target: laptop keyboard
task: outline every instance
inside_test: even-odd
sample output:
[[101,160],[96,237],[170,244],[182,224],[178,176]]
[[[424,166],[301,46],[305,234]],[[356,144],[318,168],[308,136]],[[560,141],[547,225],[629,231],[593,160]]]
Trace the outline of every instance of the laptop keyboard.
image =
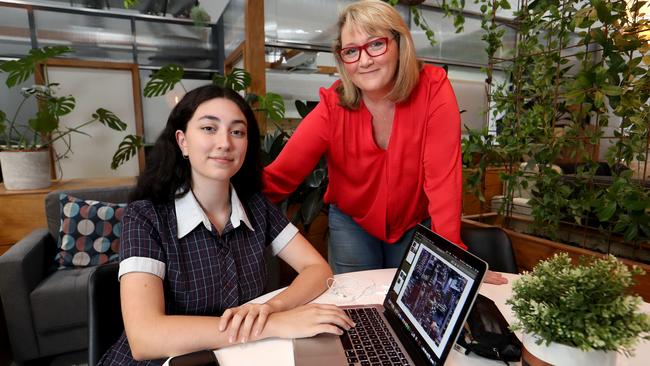
[[346,332],[340,337],[344,348],[349,366],[402,365],[409,365],[408,361],[399,347],[397,342],[382,319],[379,311],[375,308],[356,308],[354,309],[345,309],[348,316],[356,323],[355,327]]

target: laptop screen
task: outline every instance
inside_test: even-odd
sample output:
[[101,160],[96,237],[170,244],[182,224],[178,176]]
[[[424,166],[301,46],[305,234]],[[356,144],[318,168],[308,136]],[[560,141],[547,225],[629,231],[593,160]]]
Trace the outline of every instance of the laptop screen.
[[417,348],[421,351],[421,355],[433,365],[444,359],[455,342],[459,331],[475,298],[486,268],[486,264],[470,254],[420,225],[415,232],[409,249],[403,259],[387,295],[384,305],[387,311],[392,313],[402,325]]

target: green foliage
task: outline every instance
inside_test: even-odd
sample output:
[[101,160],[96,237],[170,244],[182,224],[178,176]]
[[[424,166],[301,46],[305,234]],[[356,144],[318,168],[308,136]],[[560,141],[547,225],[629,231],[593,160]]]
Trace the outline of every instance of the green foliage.
[[[453,24],[456,33],[461,33],[464,29],[465,18],[463,12],[465,5],[465,0],[444,0],[440,2],[437,2],[437,6],[443,11],[445,17],[449,17],[453,18]],[[409,5],[409,11],[410,11],[413,23],[422,30],[432,46],[436,45],[435,33],[424,16],[420,6],[416,5]],[[396,6],[401,2],[398,0],[383,0],[393,6]],[[507,4],[507,0],[500,0],[502,1]]]
[[136,155],[139,149],[144,146],[144,143],[142,137],[135,135],[127,135],[119,145],[117,150],[114,155],[112,159],[111,168],[116,169],[122,164],[127,161],[132,157]]
[[[500,134],[491,137],[487,131],[473,131],[463,140],[464,166],[477,169],[465,178],[469,190],[476,191],[486,168],[491,164],[506,167],[502,179],[506,186],[503,213],[507,216],[511,215],[512,201],[518,191],[528,188],[532,190],[531,206],[535,233],[554,239],[561,224],[587,225],[600,229],[606,239],[620,235],[626,243],[636,246],[650,239],[648,190],[643,183],[633,179],[631,172],[618,174],[618,167],[636,160],[646,161],[650,126],[650,47],[640,30],[648,29],[650,22],[637,14],[644,1],[605,0],[533,1],[519,10],[511,26],[517,30],[517,41],[510,55],[496,55],[502,47],[504,29],[495,19],[497,10],[510,8],[506,0],[478,0],[482,15],[483,36],[489,61],[486,67],[489,113],[496,122]],[[610,138],[612,142],[605,155],[610,169],[614,172],[611,185],[597,184],[596,173],[599,161],[590,151]],[[579,166],[570,183],[551,168],[557,161],[577,161]],[[497,64],[507,76],[503,82],[493,80],[492,75]],[[525,161],[535,170],[523,173],[519,165]],[[620,127],[611,132],[611,121],[620,122]],[[472,155],[482,154],[481,159],[469,159]],[[577,229],[580,236],[585,230]]]
[[[292,218],[293,223],[302,223],[308,231],[311,224],[324,207],[323,197],[328,185],[328,173],[325,159],[323,158],[293,193],[280,206],[286,212],[288,206],[297,204],[299,207]],[[278,126],[274,131],[264,136],[262,146],[262,161],[265,166],[273,162],[283,149],[290,136],[290,133]],[[297,109],[303,119],[312,109],[304,102],[296,100],[295,103]]]
[[250,74],[246,70],[238,68],[234,68],[228,75],[215,74],[213,77],[213,83],[220,86],[225,88],[229,88],[235,91],[245,91],[251,85],[252,81]]
[[128,125],[122,121],[112,112],[102,108],[98,108],[92,117],[97,120],[101,123],[115,130],[120,131],[124,131]]
[[174,86],[182,80],[184,70],[181,66],[174,64],[169,64],[164,66],[156,72],[152,74],[144,89],[144,97],[155,97],[163,95],[174,88]]
[[50,58],[57,57],[72,52],[72,48],[65,46],[50,46],[37,49],[31,49],[28,55],[18,60],[7,61],[0,64],[0,71],[8,73],[8,76],[6,82],[7,87],[10,88],[27,80],[34,72],[38,64],[43,62]]
[[127,9],[134,8],[139,2],[139,0],[123,0],[123,5],[125,9]]
[[[97,122],[117,131],[124,131],[127,126],[120,118],[110,111],[100,108],[92,115],[92,119],[79,123],[72,127],[61,127],[60,118],[71,113],[76,108],[76,100],[72,95],[62,96],[56,95],[59,84],[47,82],[43,85],[35,85],[21,89],[22,100],[17,106],[11,118],[4,111],[0,111],[0,132],[5,150],[32,150],[46,147],[57,141],[62,141],[65,152],[55,151],[55,156],[57,160],[68,156],[71,151],[71,133],[87,135],[83,130],[85,126]],[[9,89],[26,81],[35,71],[40,64],[45,64],[48,59],[72,52],[72,48],[65,46],[54,46],[30,50],[28,55],[20,59],[5,62],[0,65],[0,71],[8,74],[6,84]],[[19,124],[18,117],[24,105],[31,98],[35,98],[39,105],[39,109],[35,116],[28,119],[26,125]]]
[[190,17],[193,21],[194,25],[197,27],[204,27],[210,24],[211,18],[209,14],[204,9],[199,6],[195,6],[191,9],[190,13]]
[[627,292],[634,282],[632,276],[643,274],[643,270],[633,266],[632,270],[613,256],[586,261],[583,257],[579,265],[573,266],[570,258],[565,252],[540,263],[529,273],[524,274],[521,278],[513,283],[513,295],[507,302],[512,308],[518,321],[511,328],[538,335],[544,343],[556,342],[588,351],[592,350],[615,351],[631,353],[640,338],[650,339],[650,316],[638,310],[643,300],[638,296],[628,295]]
[[[192,19],[194,26],[199,27],[205,27],[209,25],[211,21],[211,17],[204,9],[197,5],[192,7],[190,11],[190,19]],[[130,9],[134,8],[139,4],[140,0],[123,0],[123,5],[125,9]]]
[[258,101],[258,107],[256,110],[265,112],[268,118],[275,122],[279,122],[284,118],[285,110],[284,102],[281,96],[277,94],[270,92],[263,96],[258,96],[257,103]]

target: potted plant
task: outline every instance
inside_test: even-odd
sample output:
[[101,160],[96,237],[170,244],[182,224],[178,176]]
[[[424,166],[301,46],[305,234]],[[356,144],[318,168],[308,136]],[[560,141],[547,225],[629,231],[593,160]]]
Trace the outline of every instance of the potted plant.
[[[72,95],[62,96],[57,95],[58,84],[46,82],[41,85],[35,85],[21,89],[22,100],[11,114],[0,110],[0,163],[6,189],[34,189],[48,187],[51,181],[50,164],[50,148],[56,161],[66,157],[71,153],[70,136],[73,132],[84,134],[83,127],[98,122],[116,131],[124,131],[128,126],[113,113],[103,108],[99,108],[86,120],[73,127],[64,127],[60,125],[60,118],[72,112],[75,107],[75,99]],[[71,52],[71,48],[64,46],[55,46],[29,50],[29,54],[21,59],[9,61],[0,64],[0,72],[7,73],[6,86],[10,89],[26,81],[38,67],[49,59]],[[133,155],[131,145],[137,144],[138,139],[128,135],[120,145],[120,149],[113,158],[114,162],[121,163]],[[38,112],[26,122],[18,120],[22,109],[31,98],[38,102]],[[62,141],[65,147],[64,151],[57,152],[52,149],[52,143]]]
[[596,365],[615,365],[617,352],[626,355],[632,353],[639,339],[650,339],[650,315],[639,310],[642,300],[638,295],[630,295],[628,291],[633,282],[633,276],[643,273],[641,269],[635,267],[631,270],[613,256],[588,260],[583,257],[575,267],[569,256],[563,252],[541,262],[531,271],[514,282],[512,297],[505,302],[511,306],[517,321],[511,326],[514,331],[523,330],[524,361],[532,365],[531,360],[539,359],[547,364]]

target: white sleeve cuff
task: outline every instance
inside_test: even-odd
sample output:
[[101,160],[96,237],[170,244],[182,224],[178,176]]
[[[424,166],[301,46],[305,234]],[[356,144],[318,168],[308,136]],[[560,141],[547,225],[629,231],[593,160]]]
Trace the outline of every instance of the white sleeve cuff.
[[133,272],[139,272],[150,273],[159,277],[164,281],[165,275],[166,265],[162,262],[152,258],[146,257],[130,257],[120,262],[119,267],[118,280],[125,274]]
[[291,223],[288,223],[287,225],[278,235],[271,243],[272,254],[277,255],[295,236],[298,232],[297,227]]

